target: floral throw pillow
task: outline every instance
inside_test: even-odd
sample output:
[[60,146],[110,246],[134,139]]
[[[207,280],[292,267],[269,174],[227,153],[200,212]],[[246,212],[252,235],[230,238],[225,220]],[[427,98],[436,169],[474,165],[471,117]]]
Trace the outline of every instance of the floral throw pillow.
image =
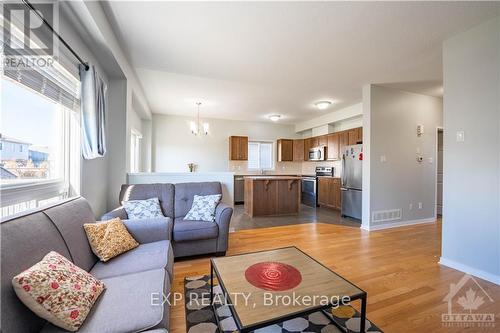
[[122,204],[127,214],[129,219],[143,219],[163,217],[163,215],[158,198],[150,198],[152,199],[141,200],[137,200],[123,201]]
[[192,207],[191,208],[184,218],[184,220],[194,220],[212,222],[215,220],[215,213],[216,207],[221,199],[222,195],[219,194],[215,195],[207,195],[203,196],[195,195],[193,201]]
[[126,227],[120,219],[121,218],[115,218],[108,221],[92,223],[87,223],[83,225],[85,231],[91,247],[92,251],[99,257],[101,261],[105,262],[113,258],[138,246],[139,244],[128,231]]
[[56,252],[52,251],[45,256],[42,260],[13,278],[12,283],[15,292],[21,301],[38,316],[61,328],[71,331],[77,331],[83,323],[95,302],[105,288],[103,283],[84,270],[76,266],[63,256]]

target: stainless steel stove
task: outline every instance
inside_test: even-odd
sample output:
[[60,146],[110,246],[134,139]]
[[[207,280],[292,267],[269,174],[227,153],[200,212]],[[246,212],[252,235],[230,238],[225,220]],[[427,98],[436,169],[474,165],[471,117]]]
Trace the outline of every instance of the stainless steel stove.
[[334,177],[334,167],[323,167],[319,166],[315,168],[315,175],[302,175],[301,186],[302,190],[301,197],[301,203],[308,206],[313,207],[318,207],[317,198],[318,187],[317,176],[329,176]]

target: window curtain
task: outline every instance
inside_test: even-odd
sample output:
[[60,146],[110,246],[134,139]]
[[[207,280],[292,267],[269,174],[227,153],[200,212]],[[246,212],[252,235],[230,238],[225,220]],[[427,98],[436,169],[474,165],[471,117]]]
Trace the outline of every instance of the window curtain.
[[79,65],[81,84],[81,115],[82,137],[82,154],[84,159],[93,159],[104,156],[106,152],[106,136],[105,138],[106,112],[107,106],[105,97],[107,86],[95,70],[95,66],[91,65],[87,71],[83,65]]

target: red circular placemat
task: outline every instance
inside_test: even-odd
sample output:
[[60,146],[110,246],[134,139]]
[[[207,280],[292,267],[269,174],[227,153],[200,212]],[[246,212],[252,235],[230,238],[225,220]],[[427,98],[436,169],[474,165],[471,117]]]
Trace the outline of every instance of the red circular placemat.
[[296,268],[290,265],[278,262],[261,262],[248,267],[245,273],[246,280],[252,285],[261,289],[272,291],[282,291],[291,289],[299,285],[302,279],[301,274]]

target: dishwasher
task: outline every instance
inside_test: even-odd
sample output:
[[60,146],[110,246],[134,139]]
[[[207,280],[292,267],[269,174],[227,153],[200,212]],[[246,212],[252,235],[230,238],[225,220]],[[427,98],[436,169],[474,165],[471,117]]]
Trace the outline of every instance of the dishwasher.
[[234,203],[237,204],[243,204],[244,202],[244,177],[242,176],[235,176],[234,179]]

